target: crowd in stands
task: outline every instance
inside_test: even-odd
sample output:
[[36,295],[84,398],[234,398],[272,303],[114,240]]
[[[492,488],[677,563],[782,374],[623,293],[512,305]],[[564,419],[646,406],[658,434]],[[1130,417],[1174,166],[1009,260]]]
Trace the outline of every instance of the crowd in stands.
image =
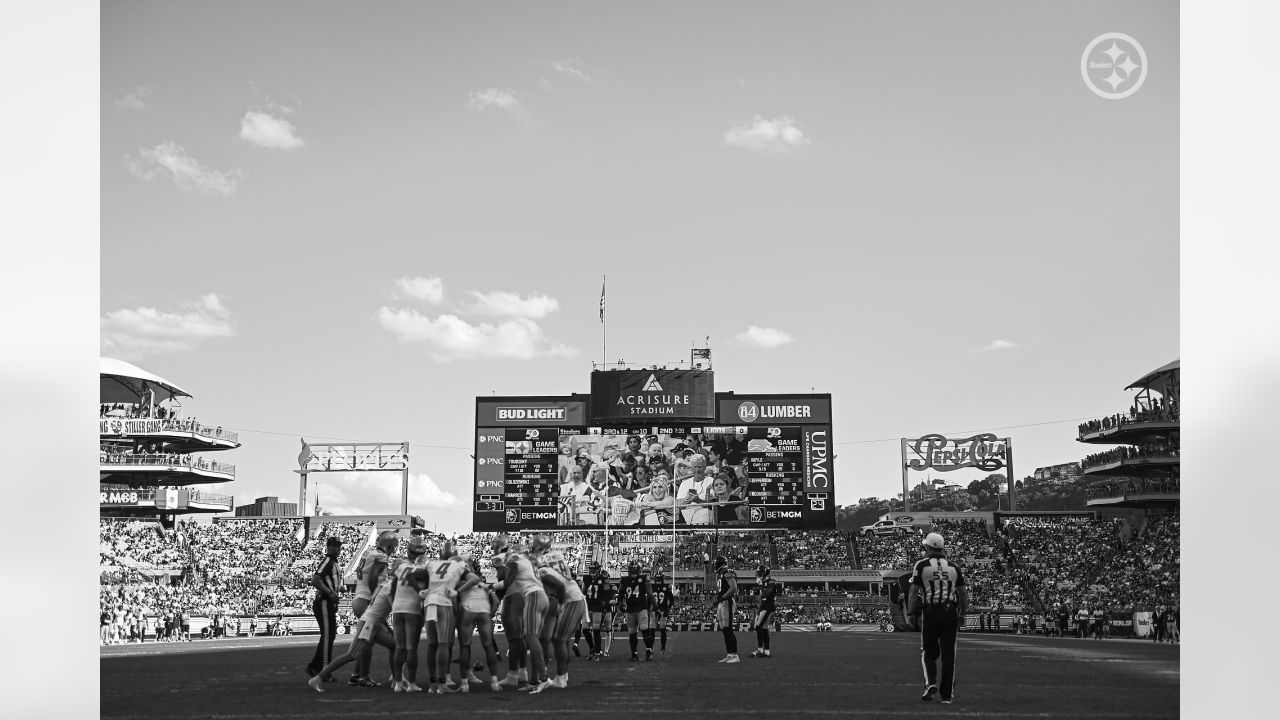
[[1088,421],[1078,426],[1079,434],[1084,435],[1120,427],[1125,424],[1153,422],[1171,422],[1178,421],[1179,414],[1176,408],[1171,408],[1162,403],[1160,399],[1156,398],[1152,400],[1149,408],[1137,407],[1132,407],[1125,413],[1117,413],[1111,416]]
[[851,568],[849,534],[839,531],[809,531],[790,533],[776,538],[774,544],[776,552],[776,569]]
[[1152,443],[1133,446],[1121,446],[1105,452],[1091,454],[1084,457],[1081,462],[1082,466],[1086,468],[1134,459],[1161,458],[1179,458],[1180,451],[1178,443]]
[[239,434],[224,429],[220,426],[205,426],[193,417],[178,418],[176,410],[157,406],[150,408],[146,406],[118,404],[100,404],[100,420],[157,420],[159,424],[151,429],[163,432],[192,433],[236,442]]
[[139,404],[113,403],[109,404],[100,403],[100,418],[116,417],[128,419],[170,419],[176,417],[176,409],[169,408],[159,405],[150,406]]
[[1127,478],[1116,481],[1099,484],[1086,489],[1090,498],[1105,497],[1116,497],[1122,495],[1149,493],[1175,493],[1180,492],[1180,479],[1172,478]]
[[130,567],[142,566],[152,568],[179,568],[189,559],[185,549],[179,541],[176,533],[168,533],[154,521],[103,520],[99,523],[100,567],[118,569],[123,563]]
[[100,450],[100,464],[140,464],[178,466],[221,472],[234,472],[234,465],[212,461],[191,454],[159,451],[151,453],[148,448],[111,445],[101,445]]
[[[121,642],[143,635],[134,631],[141,623],[148,637],[180,635],[180,616],[232,617],[308,614],[314,592],[309,581],[323,554],[325,537],[336,536],[344,540],[339,562],[345,573],[373,535],[373,523],[315,522],[308,536],[303,519],[254,519],[206,523],[184,520],[168,531],[154,521],[102,519],[99,532],[104,642]],[[937,520],[932,527],[947,537],[948,557],[965,567],[974,612],[1024,614],[1055,626],[1058,615],[1083,608],[1122,613],[1161,607],[1177,609],[1180,583],[1180,520],[1177,514],[1150,517],[1138,528],[1125,518],[1093,519],[1080,515],[1005,518],[998,528],[989,528],[985,520]],[[830,531],[781,533],[735,532],[678,534],[676,538],[677,569],[707,570],[714,553],[724,553],[741,578],[765,563],[777,570],[850,568],[849,545],[855,542],[862,569],[905,569],[920,557],[920,532],[887,536],[853,537]],[[607,555],[610,575],[620,577],[631,562],[670,573],[672,547],[670,534],[613,533],[607,541],[601,533],[555,532],[549,538],[578,572]],[[784,583],[778,606],[786,622],[876,621],[861,594],[817,584]],[[433,552],[451,538],[464,554],[485,557],[494,537],[492,533],[427,534]],[[710,621],[710,596],[685,593],[672,617],[673,621]],[[748,615],[755,605],[749,580],[740,605]],[[164,632],[166,615],[174,629]]]
[[920,557],[920,543],[924,533],[917,531],[904,534],[857,536],[852,539],[856,546],[862,569],[879,570],[890,570],[910,567],[913,562]]
[[1174,604],[1178,602],[1180,583],[1180,518],[1177,514],[1150,518],[1143,533],[1131,542],[1118,544],[1115,555],[1091,578],[1093,582],[1081,599],[1090,606],[1105,603],[1123,608]]

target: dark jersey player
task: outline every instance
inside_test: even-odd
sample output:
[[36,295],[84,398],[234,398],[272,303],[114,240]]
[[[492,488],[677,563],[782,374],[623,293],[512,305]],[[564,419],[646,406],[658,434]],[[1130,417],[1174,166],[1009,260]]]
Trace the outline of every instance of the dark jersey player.
[[717,662],[724,663],[739,663],[740,659],[737,653],[737,641],[734,632],[734,621],[737,590],[736,573],[728,567],[728,561],[723,555],[716,555],[714,562],[714,567],[718,580],[718,589],[715,602],[716,620],[723,634],[726,648],[726,656]]
[[588,661],[599,660],[602,655],[601,637],[600,630],[606,615],[603,595],[607,580],[599,563],[594,561],[589,565],[588,572],[579,584],[587,602],[586,630],[585,634],[589,650]]
[[761,565],[756,572],[757,585],[760,593],[760,602],[759,611],[755,619],[754,623],[758,644],[757,650],[752,653],[752,657],[763,658],[771,658],[769,626],[773,621],[774,614],[776,610],[776,597],[779,591],[779,584],[771,578],[771,571],[768,565]]
[[649,611],[652,604],[652,593],[648,578],[642,571],[639,563],[631,562],[628,568],[628,574],[620,579],[618,590],[621,608],[625,614],[631,652],[630,662],[638,661],[638,631],[643,632],[646,649],[646,661],[651,661],[654,635],[650,623]]
[[655,570],[651,586],[653,601],[653,608],[650,615],[651,627],[660,632],[660,653],[664,655],[667,647],[668,633],[667,622],[674,605],[674,595],[661,570]]

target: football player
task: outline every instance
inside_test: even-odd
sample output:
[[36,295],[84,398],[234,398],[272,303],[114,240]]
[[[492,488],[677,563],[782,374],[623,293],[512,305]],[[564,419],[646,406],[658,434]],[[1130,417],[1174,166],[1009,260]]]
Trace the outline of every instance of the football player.
[[[499,598],[487,584],[479,583],[459,592],[461,615],[458,630],[460,669],[466,668],[466,680],[460,692],[469,692],[469,683],[481,683],[471,668],[471,637],[478,628],[481,645],[485,653],[487,666],[490,674],[490,689],[495,692],[501,691],[497,675],[497,649],[493,634],[493,617],[497,611]],[[478,559],[473,558],[468,561],[469,570],[476,576],[483,576]]]
[[[542,635],[544,642],[544,652],[550,651],[556,662],[556,676],[552,678],[550,687],[565,688],[568,682],[569,652],[568,648],[575,628],[579,627],[586,610],[585,598],[578,585],[571,577],[568,566],[558,552],[546,552],[551,545],[543,538],[537,538],[531,546],[537,566],[536,572],[553,604],[558,608],[556,614],[548,613],[548,619],[554,623],[550,630],[544,628]],[[542,692],[545,687],[541,683],[532,693]]]
[[650,615],[651,623],[650,634],[656,628],[660,635],[660,653],[664,655],[667,647],[668,635],[667,623],[674,604],[674,596],[670,586],[667,582],[661,569],[655,569],[652,585],[653,607]]
[[514,596],[521,596],[521,626],[522,637],[518,648],[511,630],[506,631],[510,640],[513,654],[521,658],[526,650],[529,654],[530,668],[529,679],[534,685],[530,687],[517,686],[517,689],[535,689],[544,685],[550,688],[549,679],[545,678],[545,656],[539,639],[549,601],[540,581],[535,577],[533,566],[527,555],[527,549],[524,545],[518,543],[511,545],[505,560],[506,574],[504,582],[508,590],[507,595],[509,600]]
[[646,661],[652,661],[653,632],[650,626],[649,610],[653,603],[652,592],[647,576],[643,573],[638,562],[632,561],[628,567],[628,574],[620,579],[618,591],[623,608],[626,614],[626,623],[631,651],[630,662],[639,661],[638,650],[638,631],[643,632],[646,649]]
[[[356,574],[356,593],[351,606],[351,610],[356,620],[360,619],[372,600],[372,592],[381,582],[390,557],[394,554],[398,541],[393,531],[383,531],[377,537],[374,548],[367,550],[357,565]],[[362,652],[355,662],[355,667],[348,681],[348,685],[357,686],[376,687],[382,684],[369,679],[372,656],[373,643],[365,643]]]
[[608,622],[612,622],[611,614],[606,612],[606,607],[603,601],[607,579],[599,562],[593,561],[588,565],[588,574],[583,580],[581,588],[586,599],[587,609],[586,629],[585,634],[589,649],[588,661],[598,661],[602,656],[601,636],[600,629],[607,616]]
[[717,662],[724,663],[739,663],[740,659],[737,653],[737,642],[734,630],[734,619],[737,590],[736,574],[728,565],[727,559],[722,555],[716,555],[713,566],[719,582],[715,603],[716,620],[724,637],[726,649],[726,656]]
[[424,565],[428,542],[424,535],[416,535],[410,539],[407,549],[408,562],[400,564],[394,571],[395,593],[392,605],[392,613],[396,648],[393,663],[393,692],[420,692],[424,690],[415,683],[418,660],[417,650],[422,628],[423,617],[421,599],[418,593],[424,588],[414,579],[415,572]]
[[[372,594],[370,603],[362,614],[353,632],[353,639],[345,655],[335,659],[318,674],[308,681],[308,685],[318,692],[325,692],[321,685],[324,677],[330,674],[349,662],[358,661],[360,657],[366,656],[365,649],[371,647],[374,642],[394,651],[396,647],[393,634],[387,626],[387,619],[391,611],[395,579],[391,574],[387,572]],[[366,675],[358,685],[368,687],[376,687],[382,684],[371,680]]]
[[779,590],[779,586],[771,577],[771,570],[767,564],[762,564],[756,571],[757,586],[760,594],[760,608],[754,622],[758,643],[758,649],[752,653],[752,657],[762,658],[771,658],[769,626],[773,621],[773,617],[776,610],[776,596]]
[[471,573],[466,563],[462,561],[452,541],[446,541],[439,553],[439,558],[428,561],[424,566],[412,572],[412,580],[419,586],[425,584],[425,621],[428,645],[428,662],[430,677],[427,693],[443,694],[447,691],[455,692],[467,686],[464,676],[457,688],[449,689],[448,680],[451,643],[455,630],[454,601],[461,591],[479,584],[480,578]]

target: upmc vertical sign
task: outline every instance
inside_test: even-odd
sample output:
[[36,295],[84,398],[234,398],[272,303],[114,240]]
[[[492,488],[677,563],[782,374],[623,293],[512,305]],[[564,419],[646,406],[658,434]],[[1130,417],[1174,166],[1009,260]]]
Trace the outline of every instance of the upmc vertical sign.
[[803,426],[802,431],[804,454],[804,478],[805,504],[803,508],[804,523],[806,527],[832,527],[835,523],[835,502],[833,462],[834,456],[830,425],[824,426]]
[[829,426],[820,428],[804,427],[803,434],[805,451],[804,476],[806,494],[815,493],[831,493],[833,488],[832,458]]

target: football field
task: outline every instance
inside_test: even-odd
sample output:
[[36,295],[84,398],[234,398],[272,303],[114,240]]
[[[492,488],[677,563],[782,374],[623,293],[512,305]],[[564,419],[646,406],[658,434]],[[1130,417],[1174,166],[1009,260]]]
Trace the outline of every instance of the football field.
[[[1168,718],[1179,716],[1179,646],[1136,640],[1080,640],[1018,636],[962,635],[958,650],[955,701],[951,706],[919,700],[923,685],[916,633],[792,632],[773,635],[773,659],[753,659],[754,633],[738,632],[740,665],[716,664],[724,654],[722,636],[708,632],[670,633],[667,655],[631,664],[626,634],[616,634],[610,657],[601,662],[571,661],[569,688],[531,696],[513,691],[494,693],[479,685],[466,695],[393,694],[389,688],[354,688],[345,684],[350,665],[320,694],[309,689],[303,669],[313,653],[316,637],[262,638],[102,647],[100,713],[102,718],[246,719],[257,718],[408,718],[424,712],[440,717],[648,717],[683,714],[689,717],[911,717],[938,716],[981,718]],[[386,650],[375,650],[373,678],[384,682],[389,674]],[[420,658],[419,684],[426,686],[426,663]],[[340,654],[348,639],[339,637],[334,654]],[[483,658],[476,643],[472,657]]]

